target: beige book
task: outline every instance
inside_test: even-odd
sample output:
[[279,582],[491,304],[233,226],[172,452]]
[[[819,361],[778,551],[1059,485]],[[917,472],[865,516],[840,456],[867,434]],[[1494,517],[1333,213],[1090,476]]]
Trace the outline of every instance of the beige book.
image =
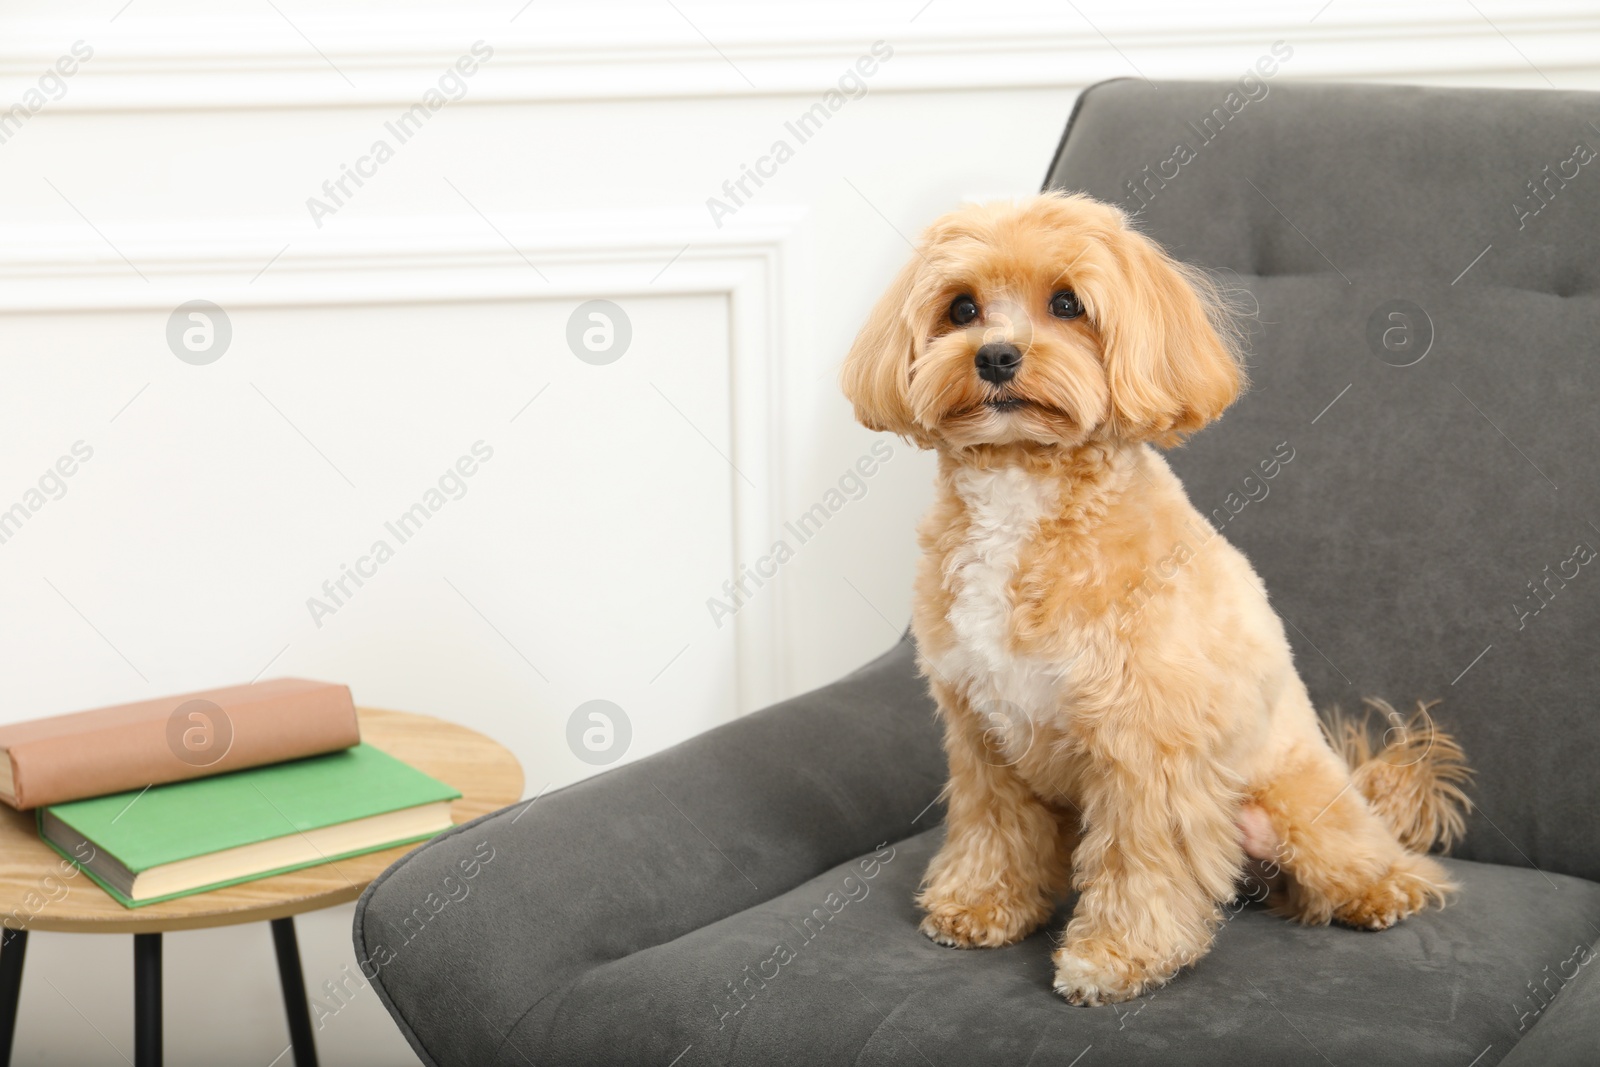
[[275,680],[183,694],[0,726],[0,799],[16,808],[25,809],[211,775],[349,748],[359,742],[359,725],[348,686],[298,679]]

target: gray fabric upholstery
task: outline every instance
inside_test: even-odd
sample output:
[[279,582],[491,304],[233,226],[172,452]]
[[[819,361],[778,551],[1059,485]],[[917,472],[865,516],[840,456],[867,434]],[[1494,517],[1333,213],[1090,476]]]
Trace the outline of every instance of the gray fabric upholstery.
[[[1197,154],[1149,198],[1138,224],[1182,259],[1232,277],[1260,303],[1251,338],[1253,390],[1217,424],[1170,456],[1192,499],[1255,564],[1290,629],[1298,665],[1319,705],[1354,709],[1362,696],[1380,695],[1397,705],[1443,697],[1436,717],[1459,735],[1478,773],[1477,813],[1458,856],[1600,878],[1600,832],[1591,759],[1600,739],[1595,693],[1600,693],[1600,560],[1558,574],[1579,543],[1600,551],[1600,449],[1595,432],[1600,402],[1600,254],[1600,158],[1586,165],[1520,230],[1513,202],[1534,202],[1526,184],[1571,157],[1577,143],[1600,148],[1600,94],[1267,83],[1267,95],[1246,104],[1204,144],[1191,127],[1223,105],[1233,85],[1115,81],[1088,89],[1046,183],[1139,208],[1126,186],[1188,144]],[[1415,302],[1433,321],[1433,349],[1412,367],[1379,360],[1366,340],[1369,317],[1387,300]],[[1514,605],[1536,606],[1527,584],[1545,576],[1557,572],[1549,606],[1522,620]],[[1296,457],[1268,481],[1258,468],[1285,441]]]
[[1518,1030],[1526,1035],[1502,1063],[1506,1067],[1591,1067],[1600,1061],[1600,978],[1595,977],[1597,953],[1593,949],[1594,930],[1589,931],[1557,961],[1546,963],[1539,973],[1527,979],[1535,988],[1523,990],[1515,1006],[1519,1015]]
[[[1116,1008],[1071,1009],[1050,992],[1050,929],[1003,951],[944,950],[918,935],[911,894],[940,836],[935,796],[945,773],[931,708],[905,643],[835,685],[713,731],[681,746],[456,829],[401,860],[363,894],[353,930],[358,957],[418,1054],[429,1064],[970,1064],[1317,1063],[1527,1067],[1600,1062],[1600,985],[1590,961],[1600,922],[1600,840],[1587,761],[1599,739],[1588,701],[1600,685],[1600,567],[1585,562],[1543,607],[1526,586],[1600,540],[1594,413],[1600,393],[1593,237],[1600,222],[1600,160],[1582,166],[1537,214],[1519,218],[1510,205],[1579,143],[1600,144],[1600,96],[1281,84],[1230,113],[1229,85],[1114,81],[1084,94],[1048,182],[1136,206],[1127,188],[1189,141],[1195,156],[1158,185],[1138,221],[1182,258],[1231,275],[1260,303],[1252,335],[1254,390],[1223,421],[1171,456],[1197,504],[1254,560],[1290,625],[1300,667],[1321,704],[1445,697],[1436,716],[1460,735],[1479,773],[1477,814],[1452,869],[1465,888],[1457,903],[1380,934],[1296,927],[1249,905],[1228,921],[1212,954],[1158,994]],[[1432,323],[1433,343],[1421,361],[1368,340],[1370,318],[1391,299],[1419,304]],[[1194,131],[1219,106],[1209,144]]]
[[[943,832],[936,829],[898,843],[869,881],[855,863],[842,865],[763,904],[589,972],[558,999],[543,1002],[511,1028],[508,1036],[535,1063],[663,1066],[691,1043],[694,1051],[679,1064],[922,1064],[1068,1066],[1091,1044],[1082,1064],[1309,1064],[1465,1066],[1492,1046],[1475,1067],[1496,1062],[1537,1019],[1538,1004],[1526,988],[1595,937],[1592,923],[1600,919],[1600,884],[1518,868],[1449,861],[1465,890],[1457,906],[1413,918],[1387,934],[1296,926],[1251,905],[1236,910],[1203,963],[1154,996],[1102,1009],[1070,1009],[1051,991],[1050,939],[1067,917],[1064,909],[1052,928],[1004,950],[959,951],[941,947],[920,936],[911,895]],[[648,1023],[618,1027],[625,1004],[648,1015]],[[502,1050],[498,1063],[520,1063],[513,1050]],[[780,942],[794,955],[786,964],[775,950]]]

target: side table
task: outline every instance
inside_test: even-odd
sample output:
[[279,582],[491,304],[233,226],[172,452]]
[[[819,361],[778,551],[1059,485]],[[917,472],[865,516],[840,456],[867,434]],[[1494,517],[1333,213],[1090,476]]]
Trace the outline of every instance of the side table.
[[[356,899],[372,880],[417,845],[402,846],[135,909],[126,909],[80,872],[69,878],[61,875],[62,858],[37,837],[34,814],[0,807],[0,916],[23,916],[17,927],[9,917],[0,940],[0,1067],[9,1065],[28,935],[31,930],[134,935],[135,1067],[155,1067],[162,1061],[162,933],[267,920],[271,926],[295,1067],[315,1067],[317,1059],[293,916]],[[521,797],[524,774],[509,750],[476,731],[427,715],[362,708],[358,712],[363,740],[456,788],[464,795],[452,804],[452,821],[459,824],[513,803]]]

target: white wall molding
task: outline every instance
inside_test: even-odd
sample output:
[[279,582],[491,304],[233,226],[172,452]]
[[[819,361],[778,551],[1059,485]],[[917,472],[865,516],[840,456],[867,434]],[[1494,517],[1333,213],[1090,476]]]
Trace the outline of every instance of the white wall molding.
[[1592,67],[1600,49],[1600,10],[1575,0],[1512,4],[1406,3],[1338,0],[1319,13],[1313,3],[1292,15],[1280,4],[1243,14],[1174,3],[1166,10],[1088,10],[1092,24],[1068,5],[1000,4],[978,21],[935,0],[923,14],[886,17],[882,5],[684,5],[692,25],[667,5],[618,5],[601,26],[591,12],[536,10],[509,22],[505,7],[468,3],[443,18],[388,11],[380,18],[309,12],[296,19],[305,39],[272,12],[211,22],[204,14],[140,18],[134,10],[96,35],[76,23],[31,19],[0,28],[0,101],[7,107],[75,40],[85,39],[96,52],[48,109],[63,111],[188,110],[297,107],[411,106],[479,39],[494,47],[494,56],[467,83],[460,105],[824,93],[877,39],[890,43],[895,56],[867,81],[874,92],[1081,86],[1110,77],[1217,78],[1240,72],[1274,39],[1285,39],[1298,50],[1287,77],[1399,80],[1490,72],[1549,76]]
[[[731,451],[728,479],[734,514],[734,554],[726,573],[733,578],[768,550],[786,514],[781,486],[784,410],[779,388],[786,349],[785,308],[797,306],[795,257],[803,208],[748,207],[714,230],[697,211],[664,210],[493,215],[498,234],[476,215],[339,220],[291,239],[292,228],[246,223],[223,225],[178,219],[116,226],[107,230],[120,254],[83,224],[15,226],[0,249],[0,315],[126,312],[159,314],[162,321],[181,302],[208,299],[226,310],[493,301],[659,298],[687,295],[722,296],[728,306]],[[787,619],[778,582],[735,614],[738,708],[746,712],[766,705],[788,694]]]
[[307,224],[169,219],[102,224],[100,233],[75,220],[11,226],[0,249],[0,312],[165,309],[201,295],[224,306],[281,306],[564,297],[587,294],[660,295],[687,292],[735,292],[750,273],[780,261],[805,210],[785,207],[747,207],[714,229],[700,210],[665,209],[542,213],[490,213],[492,225],[476,214],[331,220],[320,232]]

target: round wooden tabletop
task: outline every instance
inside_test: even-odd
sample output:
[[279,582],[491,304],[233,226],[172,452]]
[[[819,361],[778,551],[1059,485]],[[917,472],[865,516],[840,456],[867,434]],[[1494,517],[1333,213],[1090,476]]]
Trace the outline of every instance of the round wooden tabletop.
[[[33,812],[18,812],[0,804],[0,917],[7,926],[49,931],[123,933],[163,932],[271,920],[354,900],[376,876],[417,845],[397,847],[138,908],[125,908],[81,872],[63,876],[64,859],[39,839]],[[464,795],[452,804],[452,821],[458,825],[520,799],[524,780],[519,763],[507,749],[476,731],[426,715],[358,708],[362,740],[456,788]]]

